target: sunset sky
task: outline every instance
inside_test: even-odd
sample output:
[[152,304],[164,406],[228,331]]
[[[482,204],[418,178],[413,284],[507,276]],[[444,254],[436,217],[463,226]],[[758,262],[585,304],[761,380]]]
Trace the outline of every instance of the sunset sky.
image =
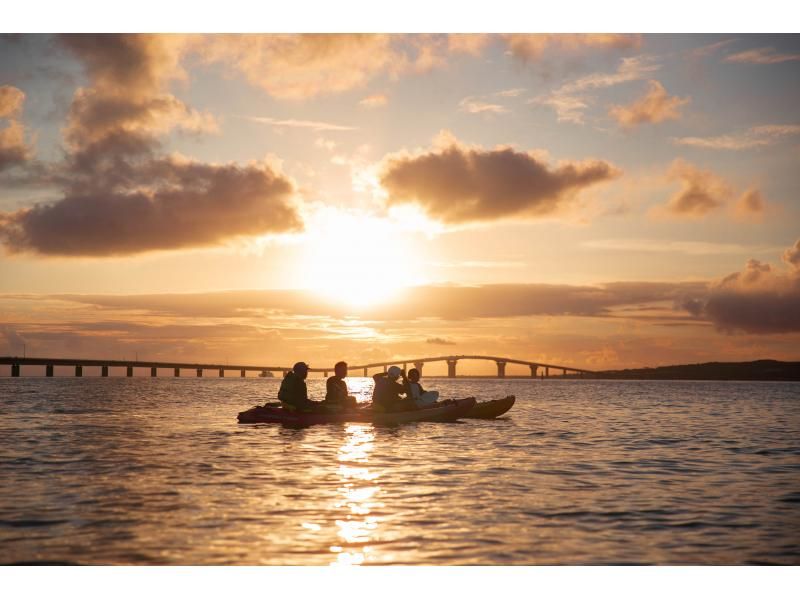
[[[304,358],[314,366],[454,354],[489,354],[597,369],[722,360],[800,359],[800,35],[603,34],[419,35],[25,35],[0,37],[0,355],[70,356],[284,365]],[[459,372],[494,372],[494,365],[474,363]]]

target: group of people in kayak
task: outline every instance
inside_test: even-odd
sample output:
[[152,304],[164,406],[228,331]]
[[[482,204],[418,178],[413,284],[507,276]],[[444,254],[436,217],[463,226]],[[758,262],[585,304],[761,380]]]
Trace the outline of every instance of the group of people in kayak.
[[[355,409],[357,405],[356,398],[350,395],[345,380],[348,374],[347,362],[341,361],[334,365],[334,375],[326,380],[326,395],[324,401],[314,401],[309,399],[306,381],[310,367],[304,362],[297,362],[284,378],[279,389],[278,398],[284,408],[295,411],[306,412],[334,412]],[[438,391],[425,391],[420,383],[420,372],[416,369],[411,369],[407,374],[397,366],[391,366],[387,371],[373,376],[375,383],[372,399],[372,408],[377,411],[390,412],[420,409],[435,403],[438,399]]]

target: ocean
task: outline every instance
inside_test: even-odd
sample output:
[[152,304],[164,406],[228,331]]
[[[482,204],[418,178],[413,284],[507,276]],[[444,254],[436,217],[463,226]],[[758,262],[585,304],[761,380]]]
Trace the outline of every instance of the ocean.
[[[32,378],[0,379],[0,563],[316,565],[763,564],[800,564],[800,383],[558,380],[425,379],[426,388],[439,390],[444,398],[474,396],[483,399],[517,395],[516,406],[500,419],[378,427],[366,424],[333,424],[294,429],[272,424],[238,425],[236,413],[275,398],[279,380],[250,378]],[[349,378],[350,390],[364,401],[371,393],[372,379]],[[309,379],[311,397],[322,398],[324,380]]]

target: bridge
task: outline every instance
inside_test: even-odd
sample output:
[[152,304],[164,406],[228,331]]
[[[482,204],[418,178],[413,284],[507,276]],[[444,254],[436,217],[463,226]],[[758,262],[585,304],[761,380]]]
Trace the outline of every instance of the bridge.
[[[150,369],[150,377],[157,377],[159,369],[172,370],[174,377],[180,377],[182,370],[193,371],[197,377],[202,377],[205,371],[216,371],[219,377],[224,377],[226,372],[238,373],[240,377],[246,377],[247,372],[258,372],[260,376],[267,377],[276,372],[284,374],[290,370],[291,366],[266,366],[196,363],[114,360],[5,356],[0,356],[0,365],[11,365],[11,377],[20,377],[23,366],[44,366],[46,377],[53,377],[56,366],[74,367],[74,376],[79,377],[83,376],[83,367],[99,367],[101,376],[108,377],[110,368],[124,368],[127,377],[132,377],[135,368]],[[567,366],[542,363],[510,358],[479,355],[452,355],[371,363],[348,366],[352,372],[362,371],[366,378],[369,374],[369,370],[381,370],[385,372],[391,365],[399,365],[406,371],[410,363],[422,373],[424,364],[436,362],[446,362],[448,370],[448,377],[455,378],[458,361],[469,360],[495,361],[497,370],[497,378],[506,378],[506,364],[528,365],[531,378],[550,378],[552,369],[554,374],[560,370],[562,377],[569,374],[592,375],[593,371]],[[326,378],[333,370],[333,366],[325,368],[311,368],[310,372],[321,372]]]

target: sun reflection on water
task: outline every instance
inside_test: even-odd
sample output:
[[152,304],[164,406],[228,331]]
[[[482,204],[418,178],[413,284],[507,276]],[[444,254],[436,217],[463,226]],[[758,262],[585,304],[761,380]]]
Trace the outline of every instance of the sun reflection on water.
[[379,518],[371,514],[377,507],[383,506],[375,500],[380,488],[377,483],[380,474],[369,470],[368,463],[369,455],[373,448],[374,434],[372,426],[363,424],[353,424],[346,427],[347,440],[338,453],[338,474],[342,482],[338,489],[339,497],[334,506],[343,514],[336,522],[338,538],[342,541],[337,545],[331,546],[330,551],[337,556],[331,564],[342,565],[360,565],[369,560],[370,548],[369,544],[379,523]]

